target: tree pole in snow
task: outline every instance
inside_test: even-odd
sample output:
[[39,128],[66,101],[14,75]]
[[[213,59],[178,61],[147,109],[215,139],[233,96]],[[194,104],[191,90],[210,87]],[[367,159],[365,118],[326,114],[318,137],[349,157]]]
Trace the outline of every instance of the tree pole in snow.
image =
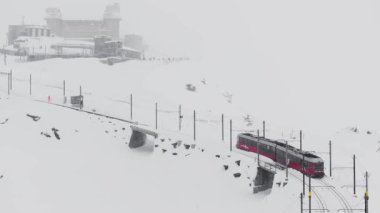
[[82,95],[82,87],[80,85],[79,91],[81,97]]
[[63,84],[63,95],[64,99],[66,95],[65,89],[66,91],[65,81],[64,79]]
[[353,155],[353,179],[354,185],[353,190],[355,196],[356,194],[356,157],[357,156]]

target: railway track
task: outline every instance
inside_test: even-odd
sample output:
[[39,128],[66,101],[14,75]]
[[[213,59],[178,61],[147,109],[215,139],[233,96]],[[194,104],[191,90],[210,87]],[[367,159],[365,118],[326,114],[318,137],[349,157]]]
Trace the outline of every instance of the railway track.
[[[313,209],[313,212],[329,212],[329,210],[325,201],[323,200],[321,195],[316,190],[312,188],[312,193],[314,194],[317,201],[317,203],[318,209]],[[256,154],[253,154],[247,153],[244,151],[242,151],[234,149],[233,151],[236,153],[238,153],[249,157],[257,160]],[[303,182],[303,180],[295,174],[292,171],[288,170],[289,174],[302,184]],[[283,170],[283,168],[278,166],[276,168],[279,170]],[[307,184],[306,184],[307,186],[309,185]]]
[[[326,179],[314,179],[311,181],[317,184],[311,186],[312,193],[316,201],[317,208],[312,209],[313,212],[339,212],[352,213],[362,211],[364,210],[359,209],[353,209],[350,203],[338,189],[334,186],[328,183]],[[327,191],[329,195],[328,198],[334,197],[338,202],[340,207],[339,209],[332,209],[332,206],[328,205],[327,201],[331,202],[331,199],[325,200],[322,194],[323,194],[321,190],[322,188]],[[300,173],[289,169],[288,172],[291,177],[302,184],[303,182],[302,177],[300,177]],[[252,158],[257,160],[257,155],[234,149],[235,152]],[[283,170],[283,168],[277,166],[278,170]],[[305,185],[308,187],[308,182],[306,181]],[[304,207],[304,211],[306,211],[305,209]]]
[[[355,211],[347,200],[342,193],[335,188],[335,187],[330,185],[330,184],[325,181],[327,180],[320,179],[315,181],[319,182],[322,185],[326,186],[330,186],[332,187],[326,187],[327,191],[328,189],[338,201],[340,204],[342,208],[337,210],[339,212],[343,212],[352,213]],[[361,211],[360,209],[359,211]]]
[[[314,195],[317,201],[318,209],[312,209],[313,212],[330,212],[330,211],[327,205],[325,200],[323,200],[321,195],[319,194],[318,190],[317,190],[312,187],[311,188],[312,194]],[[291,176],[302,184],[303,184],[303,180],[291,171],[288,171]],[[305,184],[307,187],[309,186],[306,180]],[[305,208],[304,209],[304,211],[307,211]]]

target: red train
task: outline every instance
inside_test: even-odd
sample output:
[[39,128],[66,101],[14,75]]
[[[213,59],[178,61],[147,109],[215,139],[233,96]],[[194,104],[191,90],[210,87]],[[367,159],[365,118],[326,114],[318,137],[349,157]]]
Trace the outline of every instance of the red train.
[[[292,146],[288,145],[278,141],[272,140],[262,137],[254,136],[248,133],[243,133],[238,135],[237,148],[243,150],[250,152],[259,153],[259,154],[269,158],[278,163],[286,167],[286,161],[289,168],[292,168],[301,172],[304,172],[305,174],[315,178],[320,178],[324,177],[324,161],[319,157],[313,154],[308,152],[302,151]],[[304,166],[302,169],[302,161]]]

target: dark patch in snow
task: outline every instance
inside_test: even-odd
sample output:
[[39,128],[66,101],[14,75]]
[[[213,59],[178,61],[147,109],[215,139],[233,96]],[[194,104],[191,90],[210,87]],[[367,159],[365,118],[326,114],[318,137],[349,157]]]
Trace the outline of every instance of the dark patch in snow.
[[177,143],[173,143],[172,145],[174,149],[176,149],[178,145]]
[[186,88],[188,91],[195,92],[196,91],[196,87],[194,85],[190,84],[186,84]]
[[240,166],[240,162],[242,161],[238,160],[234,162],[239,166]]
[[228,170],[229,166],[227,165],[223,165],[224,170]]
[[8,122],[9,119],[7,118],[2,122],[0,122],[1,125],[2,123],[2,125]]
[[241,173],[235,173],[232,175],[236,178],[237,178],[241,177]]
[[220,158],[220,155],[215,155],[216,158]]
[[287,185],[288,182],[284,182],[283,185],[283,187]]
[[171,154],[176,155],[178,154],[174,152],[174,153]]
[[359,131],[360,130],[356,127],[351,127],[350,130],[351,131],[355,133],[358,133]]
[[370,135],[373,133],[371,131],[367,131],[367,134]]
[[36,121],[40,120],[40,117],[38,116],[36,116],[28,114],[26,115],[34,120],[32,121]]
[[47,133],[41,132],[41,135],[43,135],[48,138],[52,137]]
[[165,142],[165,139],[163,138],[159,139],[162,141],[160,142]]
[[224,93],[223,95],[226,99],[227,102],[231,104],[232,102],[232,94],[231,94],[228,92]]
[[52,128],[52,130],[57,140],[60,140],[61,139],[59,134],[58,133],[59,130],[55,128]]
[[248,126],[248,127],[253,125],[253,121],[252,120],[251,115],[247,114],[243,119],[244,119],[244,122],[246,122],[246,126]]
[[158,145],[157,143],[155,146],[156,148],[160,146]]
[[204,85],[208,84],[206,82],[206,79],[202,79],[201,81]]
[[188,150],[190,147],[190,145],[186,144],[184,144],[186,150]]
[[162,151],[164,154],[167,150],[166,149],[162,149]]
[[126,128],[124,127],[122,129],[124,132]]

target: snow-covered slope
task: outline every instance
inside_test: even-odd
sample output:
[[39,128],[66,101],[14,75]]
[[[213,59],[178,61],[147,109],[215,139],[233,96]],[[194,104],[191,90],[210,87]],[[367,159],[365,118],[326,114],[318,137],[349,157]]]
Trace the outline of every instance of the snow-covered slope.
[[[256,173],[255,160],[234,152],[230,158],[228,148],[228,120],[233,119],[233,140],[240,131],[261,129],[261,121],[274,112],[267,123],[267,136],[276,139],[287,139],[293,146],[298,146],[298,129],[282,116],[276,117],[278,107],[273,107],[277,97],[268,90],[236,92],[233,88],[225,85],[226,80],[213,72],[209,72],[205,64],[190,62],[173,63],[133,61],[113,66],[102,65],[95,59],[58,59],[29,63],[18,63],[16,59],[4,70],[12,68],[14,79],[10,97],[6,95],[6,80],[4,76],[0,76],[1,106],[1,122],[6,121],[0,128],[2,138],[0,171],[4,176],[0,181],[1,199],[7,201],[4,209],[10,212],[22,211],[26,208],[39,212],[95,211],[146,211],[151,210],[175,212],[179,210],[187,212],[225,211],[238,210],[244,212],[260,211],[275,212],[296,212],[299,207],[299,194],[302,188],[298,173],[293,171],[288,184],[284,187],[275,187],[269,195],[253,195],[249,184]],[[325,207],[332,211],[345,208],[340,197],[327,186],[333,186],[353,208],[363,208],[364,180],[363,174],[367,169],[370,173],[370,191],[371,201],[379,198],[375,191],[380,187],[373,181],[380,177],[379,170],[374,162],[379,160],[380,137],[377,129],[358,127],[359,132],[353,132],[351,122],[333,130],[341,122],[313,120],[314,116],[299,115],[293,119],[315,123],[304,131],[304,148],[315,151],[326,161],[326,173],[328,168],[328,141],[333,140],[333,177],[313,182],[315,192],[321,198],[313,204],[315,208]],[[155,103],[158,102],[158,130],[160,137],[154,142],[159,145],[153,153],[130,151],[127,144],[130,134],[128,124],[47,104],[48,95],[53,103],[63,104],[62,82],[66,79],[66,96],[78,95],[80,84],[85,98],[85,110],[101,113],[130,120],[129,97],[133,92],[133,120],[148,128],[155,129]],[[357,180],[359,185],[356,197],[352,195],[352,154],[357,154],[358,162]],[[170,145],[169,138],[173,141],[179,140],[189,144],[198,144],[195,150],[175,149]],[[197,140],[193,142],[193,110],[197,111]],[[178,104],[182,104],[183,119],[181,132],[178,131]],[[225,143],[221,139],[221,113],[225,114]],[[270,95],[275,100],[257,101],[255,96],[259,93]],[[284,171],[278,171],[275,182],[284,182]],[[54,139],[52,127],[59,129],[61,140]],[[32,97],[29,97],[29,74],[32,74]],[[36,123],[25,114],[42,116]],[[256,111],[246,106],[257,105],[266,111]],[[186,83],[195,86],[195,92],[186,90]],[[370,202],[371,210],[379,209],[378,203]],[[243,165],[239,167],[233,162],[238,159],[243,160]],[[243,118],[251,114],[252,126]],[[225,163],[233,167],[227,171],[222,170]],[[242,173],[242,177],[237,179],[232,176],[237,172]],[[49,134],[52,138],[48,138],[40,132]],[[245,96],[245,100],[238,97]],[[221,159],[214,156],[221,155]]]

